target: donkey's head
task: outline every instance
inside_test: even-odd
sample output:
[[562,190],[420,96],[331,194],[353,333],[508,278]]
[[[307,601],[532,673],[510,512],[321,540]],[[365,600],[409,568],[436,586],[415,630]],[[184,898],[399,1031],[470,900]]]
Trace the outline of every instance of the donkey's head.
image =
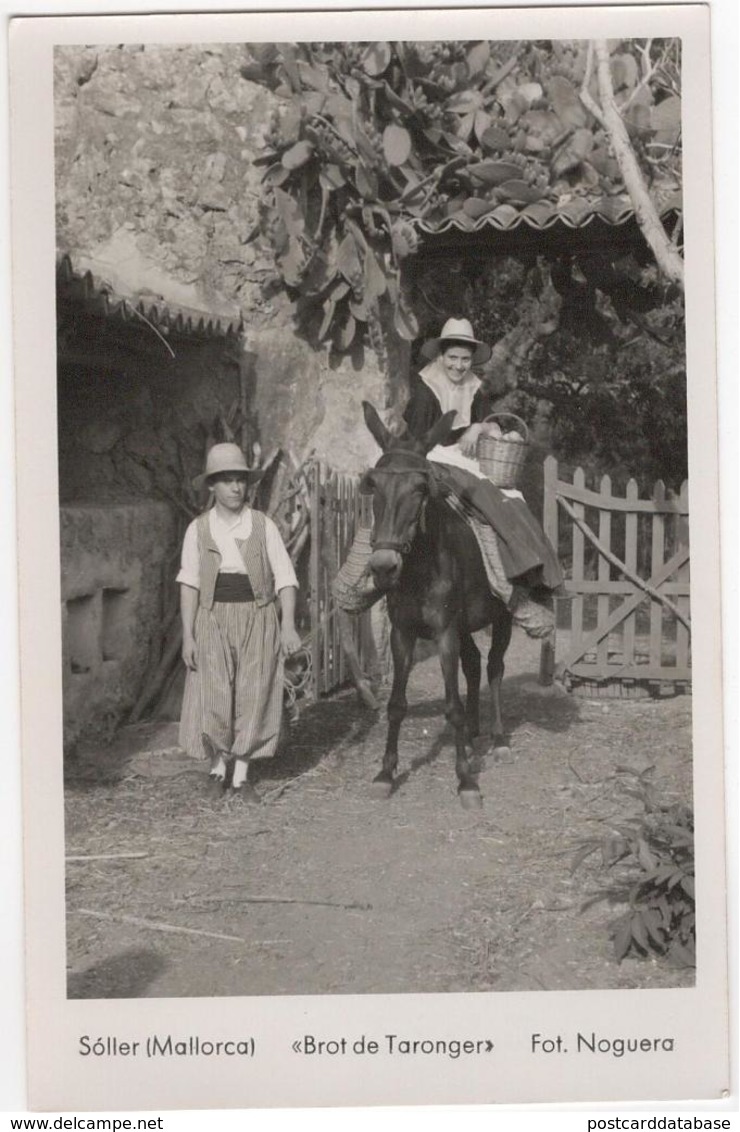
[[382,422],[375,408],[367,402],[362,402],[366,425],[384,453],[376,464],[363,478],[362,490],[373,495],[374,523],[372,541],[373,549],[369,564],[376,587],[381,590],[391,589],[399,583],[404,555],[409,553],[418,530],[423,527],[426,503],[435,490],[431,467],[425,454],[448,436],[455,416],[454,412],[446,413],[422,440],[415,440],[407,434],[395,438]]

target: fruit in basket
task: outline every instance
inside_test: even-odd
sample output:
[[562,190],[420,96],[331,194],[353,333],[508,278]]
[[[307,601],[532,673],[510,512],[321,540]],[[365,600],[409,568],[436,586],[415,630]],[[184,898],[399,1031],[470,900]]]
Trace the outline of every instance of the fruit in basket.
[[501,438],[503,434],[501,428],[497,422],[493,421],[491,422],[486,422],[483,431],[485,435],[495,438]]
[[503,435],[503,439],[509,441],[524,443],[524,439],[517,431],[513,430],[504,434]]

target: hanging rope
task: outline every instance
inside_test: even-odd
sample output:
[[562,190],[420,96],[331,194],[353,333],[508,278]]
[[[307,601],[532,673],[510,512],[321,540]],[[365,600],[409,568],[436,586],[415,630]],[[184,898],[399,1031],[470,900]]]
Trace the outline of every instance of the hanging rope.
[[[313,669],[310,649],[305,644],[288,658],[290,666],[286,663],[284,670],[284,682],[285,708],[291,722],[297,722],[299,715],[299,710],[296,702],[298,698],[304,696],[313,684]],[[301,662],[298,668],[293,667],[293,662],[300,658]]]

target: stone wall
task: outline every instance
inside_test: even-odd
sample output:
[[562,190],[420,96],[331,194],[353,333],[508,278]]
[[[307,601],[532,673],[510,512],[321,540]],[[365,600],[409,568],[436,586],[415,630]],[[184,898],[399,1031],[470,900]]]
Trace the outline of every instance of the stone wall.
[[269,322],[274,312],[261,296],[261,285],[269,269],[248,239],[256,223],[261,170],[251,163],[261,144],[274,103],[271,93],[239,76],[245,53],[239,45],[209,46],[146,46],[58,47],[55,51],[55,79],[58,243],[63,248],[118,266],[123,280],[140,291],[164,292],[169,301],[213,311],[249,310],[254,321]]
[[[61,502],[123,502],[142,497],[156,497],[162,488],[174,500],[182,497],[188,479],[201,471],[209,424],[240,398],[238,366],[226,356],[224,342],[177,343],[175,360],[163,353],[127,350],[114,333],[97,339],[96,355],[106,360],[95,364],[73,354],[60,356],[58,390],[59,485]],[[136,332],[146,339],[147,331],[136,327]],[[89,325],[81,319],[82,337]],[[153,475],[144,465],[157,469]]]
[[[150,658],[157,655],[164,603],[171,600],[178,546],[186,516],[176,503],[184,482],[199,471],[211,421],[241,399],[240,374],[247,377],[249,415],[264,453],[281,446],[300,462],[312,454],[344,472],[361,472],[378,454],[362,420],[361,399],[382,405],[383,376],[370,349],[359,372],[348,359],[333,369],[326,351],[316,351],[295,333],[289,299],[270,292],[272,260],[255,239],[263,171],[253,163],[278,102],[271,93],[241,77],[244,50],[239,45],[56,47],[55,51],[57,250],[70,255],[75,272],[91,271],[99,287],[134,301],[152,299],[221,317],[243,319],[243,341],[168,339],[176,359],[144,324],[107,319],[74,309],[60,331],[58,404],[63,588],[65,746],[83,738],[109,734],[135,702]],[[163,488],[172,505],[159,502]]]
[[134,703],[152,655],[156,657],[172,557],[177,551],[176,526],[171,509],[162,503],[144,502],[126,505],[82,505],[60,509],[64,719],[64,747],[70,750],[81,737],[109,737]]
[[245,326],[245,347],[254,358],[254,407],[261,426],[263,447],[284,446],[301,459],[313,452],[343,471],[361,471],[376,453],[362,422],[360,401],[365,397],[381,405],[383,382],[372,352],[366,349],[363,371],[355,373],[349,360],[332,370],[326,352],[317,352],[294,333],[290,303],[284,295],[267,297],[265,286],[274,276],[269,254],[254,240],[261,194],[261,168],[254,165],[278,102],[272,93],[240,76],[246,53],[239,44],[226,45],[59,47],[55,48],[56,192],[58,247],[71,255],[76,269],[89,269],[122,296],[157,296],[167,302],[225,316],[242,315]]

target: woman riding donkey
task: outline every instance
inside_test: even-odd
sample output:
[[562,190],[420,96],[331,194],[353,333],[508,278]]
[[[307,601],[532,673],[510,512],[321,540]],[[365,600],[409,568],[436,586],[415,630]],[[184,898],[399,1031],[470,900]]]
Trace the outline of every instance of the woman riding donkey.
[[469,320],[449,318],[438,337],[425,342],[420,353],[427,364],[412,378],[410,398],[403,415],[410,435],[420,441],[446,413],[454,411],[453,426],[445,440],[426,455],[439,466],[440,480],[452,496],[478,521],[493,528],[496,533],[504,584],[500,587],[515,621],[530,635],[541,638],[551,631],[554,616],[548,606],[549,596],[561,586],[562,576],[556,553],[518,490],[497,488],[481,471],[476,458],[480,436],[498,432],[498,426],[485,420],[493,411],[492,398],[472,369],[490,359],[491,347],[475,338]]
[[[365,478],[365,490],[372,492],[374,521],[371,540],[358,538],[332,586],[339,607],[349,613],[368,607],[385,593],[390,621],[394,676],[388,707],[388,729],[382,767],[372,785],[377,796],[387,797],[396,785],[399,730],[408,708],[406,690],[418,638],[435,641],[445,682],[445,716],[454,728],[458,793],[464,806],[481,804],[476,770],[467,743],[479,735],[481,656],[473,634],[490,626],[491,640],[486,670],[490,692],[491,749],[494,757],[507,758],[509,749],[501,712],[501,684],[513,620],[534,637],[550,634],[555,621],[547,598],[561,583],[560,569],[552,547],[518,491],[497,488],[483,475],[474,456],[479,438],[490,427],[484,419],[491,408],[471,367],[489,358],[491,349],[476,339],[467,320],[448,320],[439,338],[426,342],[422,352],[428,363],[414,379],[405,415],[407,432],[393,437],[370,404],[363,403],[365,421],[383,454]],[[462,667],[468,689],[464,706],[458,689],[458,664]]]

